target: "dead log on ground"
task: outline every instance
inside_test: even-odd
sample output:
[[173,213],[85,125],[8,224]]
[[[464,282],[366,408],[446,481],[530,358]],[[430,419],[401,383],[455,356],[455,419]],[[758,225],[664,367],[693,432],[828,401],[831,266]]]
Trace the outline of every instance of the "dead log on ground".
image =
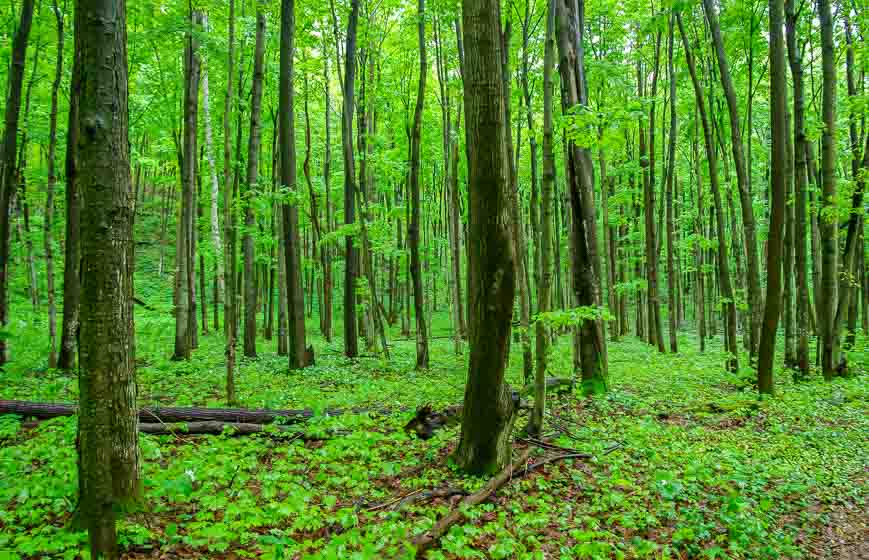
[[[141,407],[139,411],[139,420],[143,423],[161,423],[168,424],[180,422],[220,422],[258,424],[268,424],[276,422],[282,424],[302,423],[316,416],[315,412],[310,409],[281,410],[263,409],[180,407]],[[0,400],[0,414],[15,414],[26,418],[47,419],[75,415],[78,409],[75,405],[63,403],[47,403],[13,400]],[[360,407],[345,409],[327,409],[322,412],[322,416],[337,416],[343,414],[358,414],[369,413],[383,415],[394,412],[390,409],[375,409]]]

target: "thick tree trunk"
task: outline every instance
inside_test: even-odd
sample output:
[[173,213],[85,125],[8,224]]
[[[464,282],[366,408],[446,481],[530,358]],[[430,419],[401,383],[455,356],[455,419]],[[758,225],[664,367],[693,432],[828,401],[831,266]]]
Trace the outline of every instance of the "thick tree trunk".
[[57,40],[57,52],[54,81],[52,87],[49,129],[48,166],[48,180],[46,188],[46,198],[44,222],[44,245],[46,265],[49,336],[48,367],[53,368],[58,367],[57,356],[57,349],[54,252],[53,230],[54,210],[54,192],[57,181],[56,158],[58,102],[58,94],[63,76],[63,61],[65,37],[64,32],[64,13],[60,11],[56,0],[53,0],[53,8],[56,18]]
[[786,211],[788,142],[787,111],[786,69],[783,32],[784,18],[783,0],[769,0],[769,32],[771,133],[772,143],[770,158],[771,162],[771,211],[767,255],[767,289],[762,326],[758,350],[758,372],[757,377],[758,389],[761,394],[774,394],[773,366],[775,351],[775,342],[780,313],[782,294],[782,266],[783,234]]
[[244,200],[244,221],[245,227],[242,240],[244,259],[244,340],[243,349],[245,357],[257,357],[256,341],[257,329],[256,313],[257,307],[257,290],[255,262],[255,245],[253,233],[256,223],[253,205],[258,190],[260,145],[261,141],[261,108],[263,88],[266,19],[262,7],[258,5],[250,110],[250,120]]
[[465,48],[463,68],[467,145],[471,147],[469,161],[469,292],[470,362],[464,401],[461,437],[455,457],[461,469],[474,474],[489,474],[501,471],[511,460],[510,438],[514,417],[511,393],[505,380],[515,288],[514,256],[509,225],[504,218],[509,212],[509,164],[505,147],[506,129],[501,71],[500,3],[495,0],[464,0],[462,8],[463,34]]
[[[281,183],[292,191],[297,191],[294,115],[293,65],[295,26],[294,0],[283,0],[281,14],[281,66],[279,119]],[[285,246],[284,253],[286,272],[288,311],[287,315],[289,340],[288,345],[289,369],[300,369],[308,365],[306,357],[306,341],[304,308],[304,298],[300,282],[301,267],[298,216],[298,209],[296,205],[283,205],[283,230]]]
[[[16,186],[16,163],[19,115],[27,46],[34,8],[34,0],[24,0],[22,4],[20,22],[13,38],[10,69],[7,80],[7,92],[2,149],[2,159],[0,159],[0,329],[6,330],[9,323],[9,267],[10,245],[10,206]],[[0,337],[0,366],[4,365],[9,359],[6,337]]]
[[116,516],[142,497],[136,410],[135,350],[132,300],[133,292],[134,250],[133,236],[134,202],[131,184],[127,113],[128,92],[125,0],[105,1],[80,0],[77,4],[76,50],[81,55],[81,64],[77,66],[80,95],[77,127],[81,132],[75,155],[83,204],[81,218],[81,267],[88,272],[82,275],[79,387],[79,420],[78,431],[80,511],[89,533],[91,558],[118,558],[115,527]]
[[722,297],[727,301],[724,305],[725,319],[725,348],[729,354],[727,361],[727,366],[729,370],[734,372],[738,371],[738,350],[736,342],[736,309],[730,274],[724,223],[723,206],[718,181],[718,170],[713,135],[706,108],[703,91],[697,76],[695,63],[680,15],[677,12],[677,20],[682,38],[688,66],[695,92],[696,102],[703,128],[703,132],[710,178],[710,187],[713,195],[715,214],[716,233],[719,241],[717,255],[719,278],[719,285]]
[[421,132],[423,115],[427,68],[427,62],[425,40],[425,7],[424,0],[419,0],[418,15],[419,78],[416,104],[414,114],[411,142],[410,176],[411,214],[407,235],[410,249],[410,270],[413,286],[413,296],[416,327],[416,369],[428,369],[429,365],[428,337],[425,313],[423,283],[419,250],[420,236],[421,189],[419,180]]

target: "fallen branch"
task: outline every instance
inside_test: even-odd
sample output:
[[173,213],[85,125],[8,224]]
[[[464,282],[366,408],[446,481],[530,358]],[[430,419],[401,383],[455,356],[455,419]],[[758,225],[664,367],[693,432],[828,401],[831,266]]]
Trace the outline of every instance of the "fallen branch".
[[[304,422],[316,416],[315,412],[310,409],[283,410],[226,408],[174,407],[141,407],[139,411],[139,419],[141,423],[215,422],[258,424],[268,424],[280,420],[280,424],[292,424]],[[27,418],[47,419],[75,415],[78,409],[75,405],[63,403],[47,403],[11,400],[0,400],[0,414],[14,414]],[[322,416],[336,416],[347,413],[354,414],[370,413],[379,414],[388,414],[394,411],[390,409],[373,409],[361,407],[347,409],[327,409],[322,412]]]
[[433,547],[446,532],[455,524],[465,518],[465,508],[480,504],[512,478],[513,474],[525,464],[530,456],[532,450],[528,448],[521,452],[516,460],[509,465],[493,478],[481,489],[463,499],[456,508],[440,520],[429,530],[419,535],[413,539],[413,544],[416,550],[416,556],[420,557],[423,553]]
[[267,427],[263,424],[222,422],[216,421],[204,421],[202,422],[170,423],[139,423],[139,432],[151,435],[220,435],[225,433],[234,436],[242,436],[255,434],[276,432],[296,435],[289,439],[316,439],[286,426],[278,425]]

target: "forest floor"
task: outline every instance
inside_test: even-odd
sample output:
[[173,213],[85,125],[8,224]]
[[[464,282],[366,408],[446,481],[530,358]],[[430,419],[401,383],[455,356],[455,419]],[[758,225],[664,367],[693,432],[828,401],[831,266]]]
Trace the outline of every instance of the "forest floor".
[[[777,396],[760,402],[749,380],[722,370],[723,356],[715,344],[702,355],[693,337],[682,336],[680,355],[661,355],[632,336],[610,345],[610,390],[604,397],[557,396],[550,398],[544,437],[553,444],[594,454],[594,459],[557,462],[506,484],[493,498],[468,511],[469,521],[455,525],[427,558],[745,558],[869,559],[869,516],[867,512],[869,405],[866,353],[852,355],[855,376],[826,383],[816,378],[796,385],[785,371],[776,372]],[[343,357],[340,338],[331,344],[313,335],[317,364],[303,371],[288,373],[285,358],[276,356],[274,342],[260,340],[260,359],[242,359],[236,385],[244,407],[282,408],[367,406],[397,411],[383,415],[355,414],[316,418],[299,427],[322,441],[305,441],[292,435],[241,436],[140,436],[145,506],[120,523],[120,543],[127,559],[242,558],[398,559],[407,555],[406,543],[455,506],[461,496],[410,503],[425,491],[450,487],[474,491],[486,480],[459,475],[447,459],[458,437],[458,427],[442,430],[425,442],[401,429],[418,406],[431,402],[436,409],[462,401],[468,358],[454,356],[451,339],[433,339],[431,370],[414,372],[414,341],[398,340],[394,331],[391,361],[366,356],[352,363]],[[75,418],[58,418],[31,426],[12,416],[0,416],[0,558],[76,558],[82,554],[87,535],[67,528],[76,504]],[[170,362],[173,332],[169,301],[136,310],[139,397],[142,405],[223,406],[224,373],[223,336],[203,335],[192,362]],[[0,398],[72,402],[78,393],[76,376],[45,369],[44,324],[21,324],[13,334],[14,362],[0,376]],[[569,376],[571,359],[566,336],[552,352],[552,375]],[[520,386],[521,353],[515,343],[508,380]],[[446,314],[435,315],[434,334],[448,330]],[[152,293],[137,293],[145,301],[166,300],[154,285]],[[535,448],[533,460],[559,452]],[[317,332],[316,318],[309,321],[309,332]]]

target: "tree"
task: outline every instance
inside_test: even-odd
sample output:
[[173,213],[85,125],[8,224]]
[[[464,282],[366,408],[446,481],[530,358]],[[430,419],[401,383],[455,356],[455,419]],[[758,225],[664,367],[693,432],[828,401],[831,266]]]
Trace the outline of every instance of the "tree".
[[44,229],[44,242],[46,269],[48,303],[49,337],[49,345],[48,364],[49,368],[57,367],[56,315],[53,244],[54,191],[57,180],[56,158],[57,136],[58,95],[63,75],[63,49],[65,40],[64,31],[64,14],[55,0],[52,5],[56,20],[57,44],[57,54],[55,66],[55,77],[52,85],[51,104],[49,123],[48,180],[46,188],[46,195]]
[[836,58],[830,0],[816,0],[821,29],[822,87],[822,120],[824,127],[821,137],[821,189],[822,199],[818,217],[821,243],[821,297],[817,307],[818,322],[821,333],[821,365],[824,377],[828,381],[832,379],[838,365],[838,334],[835,321],[837,297],[838,269],[838,223],[835,217],[836,189],[836,160],[837,156],[836,139],[836,101],[837,83]]
[[674,353],[678,352],[677,333],[677,318],[679,311],[676,302],[676,286],[677,274],[674,257],[674,218],[673,197],[676,157],[675,158],[677,135],[676,78],[673,53],[674,53],[675,15],[671,14],[668,33],[668,64],[670,107],[670,119],[666,181],[666,221],[667,261],[669,317],[669,337],[670,351]]
[[[7,94],[2,147],[2,157],[0,166],[0,330],[5,330],[9,322],[8,296],[9,286],[10,226],[10,205],[16,182],[16,163],[19,115],[27,46],[31,27],[34,8],[34,0],[24,0],[21,9],[20,23],[13,37],[10,70],[7,81]],[[0,339],[0,366],[4,365],[9,358],[5,334]]]
[[186,360],[190,358],[196,327],[195,297],[194,220],[196,176],[199,87],[201,68],[201,60],[198,52],[199,42],[191,29],[202,24],[202,13],[194,11],[190,13],[191,30],[188,34],[184,56],[185,78],[183,150],[179,155],[182,186],[180,214],[178,224],[176,245],[175,306],[175,347],[173,359]]
[[711,0],[703,0],[703,7],[708,20],[719,70],[719,74],[727,103],[730,120],[731,142],[732,153],[736,169],[737,183],[741,206],[747,259],[747,287],[750,325],[749,334],[749,354],[753,357],[757,349],[757,339],[760,326],[761,301],[760,294],[761,286],[757,252],[756,229],[753,211],[753,202],[751,198],[749,172],[745,160],[736,93],[732,81],[716,13]]
[[[543,172],[541,189],[542,203],[540,222],[541,229],[540,250],[540,279],[538,295],[538,312],[542,314],[548,312],[551,306],[552,260],[552,226],[553,188],[555,181],[555,166],[553,144],[553,74],[555,54],[554,36],[555,18],[555,0],[548,0],[543,72],[544,90],[543,150]],[[536,358],[534,407],[529,423],[528,433],[538,436],[542,430],[545,409],[547,357],[550,333],[544,320],[538,319],[536,323]]]
[[[574,256],[572,266],[574,303],[595,316],[594,308],[599,305],[600,279],[594,266],[598,255],[592,178],[593,170],[588,149],[580,146],[571,138],[567,144],[567,180],[572,220],[572,232]],[[579,0],[575,3],[564,0],[557,0],[556,35],[559,54],[559,68],[562,84],[562,112],[567,114],[578,106],[587,104],[587,96],[582,45],[579,34],[584,27],[584,0]],[[579,347],[584,391],[596,393],[605,391],[607,369],[605,339],[602,322],[586,316],[582,318],[579,328]]]
[[782,294],[782,271],[783,233],[786,209],[786,191],[788,158],[787,141],[788,130],[786,112],[787,93],[786,88],[786,68],[783,31],[784,19],[783,0],[769,0],[769,23],[770,45],[769,59],[770,77],[770,112],[772,129],[771,162],[771,212],[768,242],[767,265],[767,291],[758,354],[758,389],[761,394],[772,394],[774,390],[773,367],[775,351],[775,340],[780,313]]
[[469,291],[469,369],[464,401],[460,442],[455,454],[456,461],[464,471],[475,474],[494,473],[505,467],[511,460],[510,436],[514,419],[511,391],[505,380],[515,288],[514,257],[509,223],[508,162],[505,146],[504,98],[501,71],[500,3],[496,0],[462,0],[462,14],[464,53],[463,74],[467,146],[473,146],[468,159],[469,185],[468,287]]
[[[717,161],[712,129],[707,112],[703,90],[698,78],[694,59],[682,21],[681,14],[677,12],[677,21],[682,39],[687,63],[695,93],[696,103],[702,125],[709,172],[710,189],[713,195],[716,233],[718,238],[717,263],[719,282],[725,314],[725,349],[730,355],[727,361],[727,366],[730,371],[738,371],[738,351],[736,343],[736,308],[731,281],[725,232],[723,207],[719,185]],[[698,185],[700,180],[698,172]]]
[[[281,184],[287,187],[292,192],[297,190],[294,114],[293,66],[294,48],[295,22],[294,0],[283,0],[281,10],[280,99],[278,115],[279,121],[279,132]],[[304,312],[304,298],[300,282],[300,245],[299,241],[298,208],[293,204],[283,204],[282,211],[285,261],[287,288],[289,335],[289,369],[299,369],[307,366]]]
[[[354,89],[356,64],[356,45],[359,10],[359,0],[351,0],[351,11],[347,28],[345,72],[343,83],[342,142],[342,149],[344,161],[344,216],[345,226],[351,226],[355,221],[355,160],[353,150],[353,138]],[[353,237],[348,232],[345,243],[345,272],[343,312],[344,316],[344,331],[345,355],[352,358],[358,356],[358,347],[355,284],[358,266]]]
[[235,57],[235,0],[229,0],[228,30],[227,81],[224,104],[223,123],[224,140],[223,145],[224,167],[223,171],[224,199],[224,238],[226,242],[224,256],[225,285],[224,298],[224,330],[226,338],[225,348],[226,364],[226,393],[228,406],[232,406],[237,402],[235,386],[236,330],[237,319],[235,312],[235,218],[232,179],[232,160],[231,155],[232,143],[231,112],[233,93],[233,72]]
[[134,244],[133,239],[134,201],[131,184],[128,133],[128,87],[126,33],[126,8],[124,0],[79,0],[76,4],[75,50],[79,53],[81,63],[76,66],[80,94],[76,126],[80,132],[76,149],[77,179],[81,194],[81,250],[82,274],[78,430],[80,513],[89,534],[91,558],[112,560],[119,557],[116,541],[115,522],[117,515],[142,498],[139,450],[133,309]]
[[429,365],[428,336],[426,324],[422,273],[419,250],[420,236],[420,214],[421,208],[419,176],[420,170],[420,146],[427,70],[427,63],[425,41],[425,0],[419,0],[418,9],[419,74],[417,98],[414,114],[411,143],[410,179],[409,184],[411,200],[411,217],[408,227],[408,240],[411,256],[410,272],[412,277],[414,306],[416,326],[416,369],[427,369]]
[[244,356],[257,357],[256,342],[257,325],[256,316],[257,288],[255,266],[255,249],[253,231],[256,225],[253,204],[258,187],[259,175],[259,161],[261,137],[261,107],[263,91],[265,36],[266,19],[261,4],[257,4],[256,33],[251,93],[249,139],[248,145],[244,208],[244,231],[242,240],[244,259]]

